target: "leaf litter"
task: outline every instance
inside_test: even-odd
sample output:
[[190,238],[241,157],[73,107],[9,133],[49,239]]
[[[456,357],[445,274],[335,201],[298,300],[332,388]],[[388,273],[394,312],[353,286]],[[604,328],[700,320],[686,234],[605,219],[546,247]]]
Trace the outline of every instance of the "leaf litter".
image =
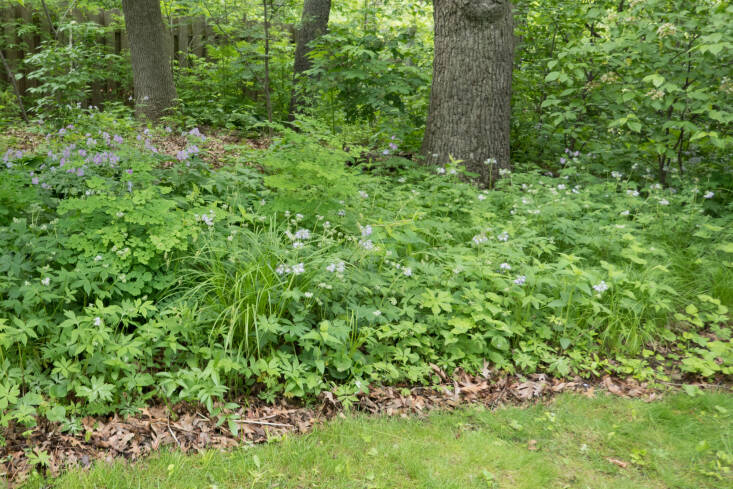
[[[39,417],[38,424],[29,430],[21,425],[11,425],[4,430],[5,445],[0,447],[0,479],[5,479],[11,488],[19,484],[35,469],[44,469],[49,476],[57,476],[70,467],[88,467],[98,460],[110,462],[116,459],[135,461],[163,447],[176,448],[185,453],[199,452],[209,449],[229,450],[239,446],[263,443],[290,433],[309,433],[317,424],[338,416],[343,417],[345,408],[332,392],[323,392],[314,406],[308,406],[284,399],[269,404],[255,398],[245,399],[236,410],[219,407],[229,423],[208,414],[200,406],[188,403],[147,406],[133,416],[84,417],[81,421],[82,430],[75,434],[62,431],[60,424]],[[486,366],[479,375],[471,375],[458,369],[449,375],[437,366],[431,365],[442,383],[432,386],[376,386],[358,394],[353,406],[356,410],[376,415],[399,416],[422,416],[435,409],[448,410],[467,405],[480,405],[491,409],[505,405],[519,405],[548,400],[558,393],[572,392],[591,397],[600,392],[627,398],[639,398],[648,402],[661,398],[661,391],[639,381],[605,376],[591,383],[578,377],[572,380],[552,378],[544,374],[534,374],[527,376],[509,376],[495,372]],[[38,459],[33,452],[47,454],[44,458],[45,467],[34,466]],[[536,451],[537,445],[531,440],[527,449]],[[622,468],[620,461],[608,459]]]

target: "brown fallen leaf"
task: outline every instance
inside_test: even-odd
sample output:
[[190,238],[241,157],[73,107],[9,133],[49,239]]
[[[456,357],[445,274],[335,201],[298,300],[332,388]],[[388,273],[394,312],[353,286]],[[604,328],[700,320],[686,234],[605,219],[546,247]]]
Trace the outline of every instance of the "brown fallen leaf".
[[607,458],[607,459],[609,462],[622,468],[627,468],[628,464],[629,463],[613,458]]
[[528,450],[532,451],[536,451],[539,450],[539,449],[537,445],[537,440],[531,439],[528,443]]

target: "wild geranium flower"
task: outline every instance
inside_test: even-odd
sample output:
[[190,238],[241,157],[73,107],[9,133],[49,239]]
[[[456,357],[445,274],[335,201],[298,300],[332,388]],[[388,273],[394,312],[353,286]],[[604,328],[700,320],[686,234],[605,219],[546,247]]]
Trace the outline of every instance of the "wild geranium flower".
[[561,191],[566,189],[566,185],[564,184],[558,184],[557,187],[558,190],[562,190]]
[[304,263],[298,263],[292,267],[292,273],[295,275],[299,275],[305,272],[304,265]]
[[372,228],[370,225],[366,225],[366,226],[361,227],[361,234],[363,238],[369,237],[372,233]]
[[499,265],[500,270],[507,271],[511,270],[511,266],[507,263],[503,263]]
[[634,197],[638,197],[639,196],[639,192],[635,190],[630,189],[626,191],[627,194]]
[[446,172],[445,168],[441,167],[440,167],[436,169],[436,172],[439,174],[445,174]]
[[406,276],[412,276],[412,271],[410,267],[404,267],[402,270],[403,274]]
[[563,165],[567,162],[566,158],[562,157],[561,157],[559,161],[561,165]]
[[601,281],[600,283],[593,286],[593,289],[601,295],[604,291],[608,290],[609,286],[604,282],[606,281]]
[[710,191],[709,191],[703,195],[703,198],[708,199],[712,199],[714,196],[715,195],[714,192]]
[[520,275],[512,282],[515,284],[520,286],[525,284],[526,280],[526,276],[522,275]]
[[488,197],[484,194],[479,194],[477,197],[479,201],[482,201],[486,199]]
[[287,273],[288,272],[288,268],[285,265],[281,264],[275,270],[278,275],[283,275]]
[[347,214],[346,213],[344,209],[342,209],[337,212],[337,214],[338,216],[343,217]]
[[101,326],[101,322],[102,322],[100,317],[95,317],[94,320],[94,325],[97,326]]
[[509,238],[509,234],[505,231],[500,234],[497,237],[498,240],[503,242],[507,242]]
[[623,175],[622,173],[617,171],[613,171],[612,173],[611,171],[611,176],[616,179],[621,179]]
[[300,240],[305,240],[310,239],[311,235],[311,232],[307,229],[300,229],[294,234],[294,238]]
[[50,278],[48,277],[46,277],[42,279],[41,282],[42,285],[47,286],[50,284]]
[[484,164],[489,166],[492,165],[496,165],[497,161],[495,158],[488,158],[488,159],[484,161]]
[[302,248],[304,245],[303,243],[299,241],[295,241],[294,243],[293,241],[293,248],[296,249]]

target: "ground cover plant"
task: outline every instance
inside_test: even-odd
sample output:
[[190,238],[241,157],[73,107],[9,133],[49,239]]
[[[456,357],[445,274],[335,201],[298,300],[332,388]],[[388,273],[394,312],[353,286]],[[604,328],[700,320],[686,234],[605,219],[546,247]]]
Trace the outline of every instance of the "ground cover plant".
[[[151,399],[199,401],[213,411],[215,403],[245,395],[306,398],[334,388],[345,400],[374,383],[431,382],[434,364],[449,372],[458,367],[474,373],[486,362],[508,372],[531,373],[541,370],[559,376],[616,373],[669,381],[668,369],[705,377],[731,374],[731,351],[728,310],[732,298],[730,213],[719,213],[714,190],[705,182],[678,180],[672,189],[629,175],[591,176],[581,170],[593,157],[575,154],[557,175],[506,173],[495,191],[483,191],[461,181],[462,165],[453,161],[431,173],[399,157],[350,170],[344,164],[349,154],[331,151],[299,134],[287,132],[266,150],[245,150],[228,166],[213,170],[202,158],[207,137],[194,128],[173,137],[164,129],[142,129],[115,118],[108,130],[90,128],[104,122],[105,115],[93,111],[74,124],[43,135],[34,151],[7,150],[4,171],[2,319],[3,423],[34,424],[38,414],[69,423],[82,414],[132,413]],[[170,136],[181,149],[166,155],[155,144]],[[264,175],[243,161],[259,161],[266,169]],[[308,163],[288,166],[296,154]]]
[[[694,397],[681,394],[653,403],[603,396],[593,399],[569,395],[527,408],[504,408],[494,411],[468,409],[449,413],[437,412],[422,418],[351,417],[324,425],[309,435],[276,439],[268,444],[229,452],[209,451],[194,456],[165,451],[131,467],[124,462],[100,463],[87,472],[72,471],[53,483],[57,488],[200,487],[238,488],[297,487],[386,488],[587,488],[721,488],[730,484],[731,396],[724,394],[707,393]],[[46,481],[39,478],[24,485],[28,488],[45,487]]]

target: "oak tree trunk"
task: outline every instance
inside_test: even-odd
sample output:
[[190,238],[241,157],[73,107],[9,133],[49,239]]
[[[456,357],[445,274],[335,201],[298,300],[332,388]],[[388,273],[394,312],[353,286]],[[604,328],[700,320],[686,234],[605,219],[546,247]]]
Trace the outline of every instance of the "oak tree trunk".
[[166,41],[159,0],[123,0],[122,5],[129,41],[135,98],[136,115],[143,116],[156,120],[167,113],[175,104],[176,95],[169,55],[166,49]]
[[[480,184],[490,185],[496,177],[499,168],[509,168],[510,102],[514,46],[512,9],[510,0],[434,0],[434,20],[435,38],[433,80],[427,124],[422,150],[427,162],[434,165],[448,163],[449,156],[462,160],[468,170],[477,173]],[[490,159],[496,160],[496,165],[485,164]]]
[[[308,55],[310,51],[310,43],[325,33],[327,29],[330,14],[331,4],[331,0],[305,0],[302,13],[301,24],[296,33],[296,49],[294,63],[294,85],[302,81],[303,74],[306,70],[310,69],[312,64]],[[291,95],[290,111],[291,116],[302,108],[303,104],[303,100],[299,90],[295,86]]]

